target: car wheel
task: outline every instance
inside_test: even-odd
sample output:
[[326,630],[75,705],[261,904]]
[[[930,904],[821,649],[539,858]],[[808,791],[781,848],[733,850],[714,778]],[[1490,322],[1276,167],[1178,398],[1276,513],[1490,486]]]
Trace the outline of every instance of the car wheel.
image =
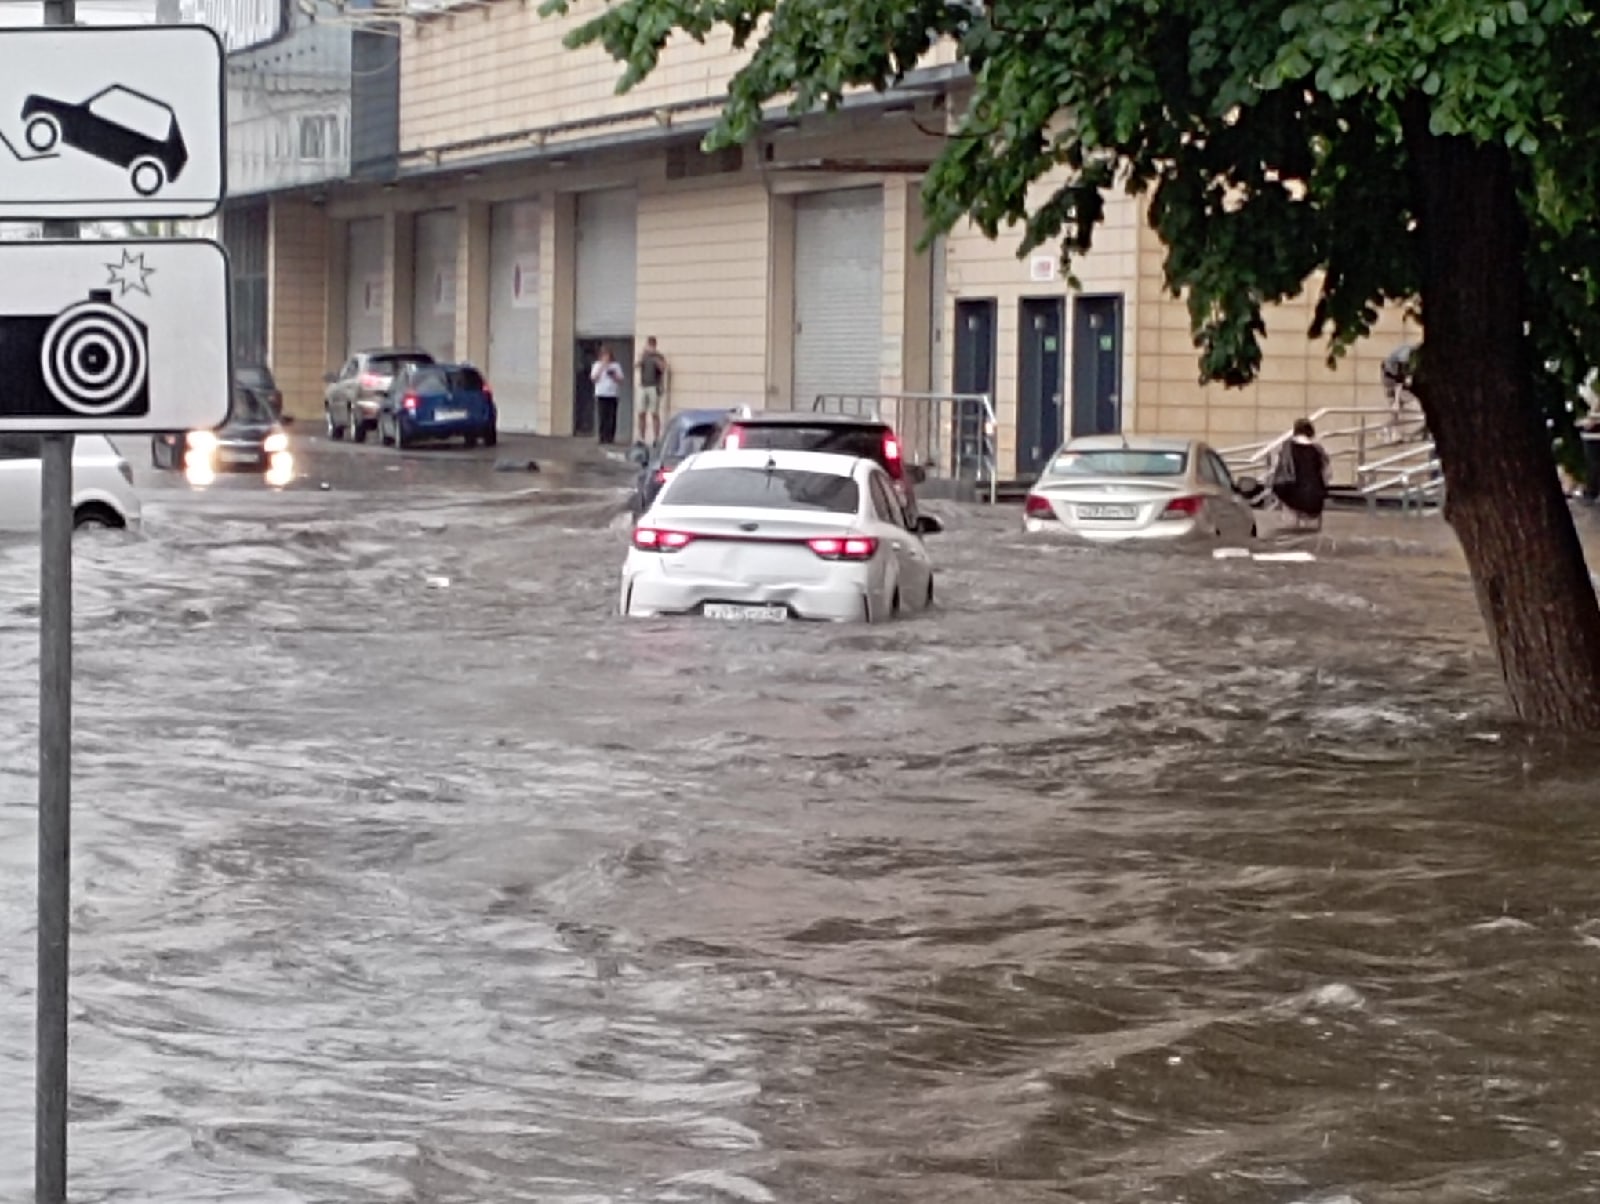
[[74,512],[74,529],[120,529],[126,526],[124,518],[112,508],[102,503],[88,502],[76,508]]
[[497,428],[491,427],[482,439],[486,447],[493,447],[497,445]]
[[1257,525],[1252,521],[1249,536],[1250,539],[1254,540],[1259,538]]
[[341,440],[344,435],[344,427],[334,422],[331,407],[325,407],[326,426],[327,438],[331,441]]
[[167,183],[167,174],[165,168],[155,159],[146,157],[135,161],[130,170],[130,177],[133,188],[141,197],[152,197]]
[[386,446],[390,445],[392,441],[392,437],[390,433],[388,424],[384,418],[380,417],[378,421],[377,433],[380,444]]
[[925,599],[925,608],[930,609],[934,607],[935,600],[934,578],[930,575],[927,587]]
[[349,428],[351,442],[362,444],[366,442],[368,429],[364,421],[352,415]]
[[402,450],[407,446],[407,442],[402,425],[396,420],[393,432],[393,446],[398,450]]
[[26,126],[25,135],[27,143],[32,150],[42,153],[50,151],[59,143],[61,131],[58,121],[51,115],[38,115],[31,119]]
[[890,618],[898,618],[901,613],[901,596],[897,587],[891,599]]

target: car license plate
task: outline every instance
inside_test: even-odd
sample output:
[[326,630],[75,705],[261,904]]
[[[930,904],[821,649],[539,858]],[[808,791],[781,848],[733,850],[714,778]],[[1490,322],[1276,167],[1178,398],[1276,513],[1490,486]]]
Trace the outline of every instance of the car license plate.
[[467,418],[467,411],[458,409],[440,409],[433,412],[434,420],[440,422],[461,420]]
[[736,622],[765,622],[770,623],[787,621],[789,615],[786,607],[773,605],[746,605],[715,603],[706,603],[701,610],[705,617]]
[[1076,514],[1079,519],[1102,520],[1131,520],[1137,517],[1138,508],[1130,505],[1081,505],[1076,507]]
[[254,452],[230,450],[222,452],[221,459],[224,463],[237,464],[253,463],[258,457]]

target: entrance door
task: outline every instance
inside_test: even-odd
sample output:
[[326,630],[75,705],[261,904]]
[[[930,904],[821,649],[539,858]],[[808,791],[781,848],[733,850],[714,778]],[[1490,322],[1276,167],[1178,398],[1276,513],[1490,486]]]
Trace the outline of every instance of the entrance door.
[[634,340],[630,338],[579,338],[576,343],[574,359],[575,372],[574,387],[574,434],[592,436],[598,434],[596,405],[591,373],[602,345],[609,347],[614,360],[623,368],[624,380],[620,388],[617,425],[618,444],[631,445],[635,440],[632,398],[634,374]]
[[1020,303],[1020,326],[1017,446],[1017,471],[1020,476],[1038,473],[1060,445],[1062,435],[1064,298],[1023,299]]
[[875,393],[880,387],[883,346],[883,295],[884,196],[880,187],[817,193],[797,198],[795,205],[794,343],[791,405],[809,410],[819,394]]
[[[994,299],[957,300],[955,307],[954,354],[953,371],[954,391],[963,394],[985,394],[994,395],[998,303]],[[956,409],[954,439],[958,475],[974,477],[983,457],[983,436],[984,416],[978,406],[962,405]]]
[[538,201],[497,203],[491,211],[488,371],[497,404],[500,431],[533,432],[537,427],[539,384],[539,345],[541,269],[540,256],[541,213]]
[[1122,431],[1121,381],[1122,359],[1122,296],[1117,296],[1077,297],[1074,307],[1074,328],[1072,407],[1072,435],[1114,434]]

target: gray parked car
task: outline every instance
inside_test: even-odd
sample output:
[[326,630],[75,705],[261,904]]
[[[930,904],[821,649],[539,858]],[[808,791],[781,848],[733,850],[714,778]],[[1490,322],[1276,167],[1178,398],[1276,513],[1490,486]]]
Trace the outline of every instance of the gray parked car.
[[381,404],[398,372],[406,366],[432,364],[435,358],[419,347],[364,349],[353,354],[338,372],[325,375],[325,412],[328,438],[333,439],[348,438],[353,442],[364,442],[368,433],[377,429]]

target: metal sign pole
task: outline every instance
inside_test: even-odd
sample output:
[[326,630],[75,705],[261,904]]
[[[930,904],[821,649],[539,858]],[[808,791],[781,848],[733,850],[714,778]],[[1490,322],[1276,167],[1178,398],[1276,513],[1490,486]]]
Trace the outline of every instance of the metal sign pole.
[[[40,657],[36,1071],[35,1204],[66,1204],[68,1159],[70,852],[73,616],[72,559],[73,520],[72,487],[73,434],[47,434],[42,437],[40,624]],[[69,27],[76,24],[75,0],[45,0],[44,24]],[[45,224],[46,238],[77,238],[77,221],[55,221]]]

